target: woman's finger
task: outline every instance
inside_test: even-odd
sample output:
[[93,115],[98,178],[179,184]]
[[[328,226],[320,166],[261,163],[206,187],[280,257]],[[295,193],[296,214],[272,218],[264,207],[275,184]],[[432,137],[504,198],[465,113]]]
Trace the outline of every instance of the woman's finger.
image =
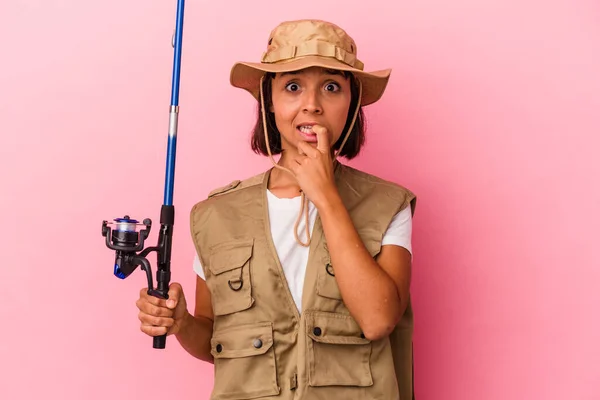
[[160,307],[143,300],[144,299],[137,300],[137,306],[140,311],[146,314],[152,315],[158,317],[172,317],[174,311],[168,308],[164,307]]
[[174,318],[157,317],[141,312],[138,315],[139,320],[142,322],[142,325],[160,327],[169,327],[173,326],[174,322]]
[[298,145],[298,150],[300,155],[306,155],[312,158],[315,158],[319,156],[320,152],[315,148],[308,144],[308,143],[301,141]]
[[168,330],[168,328],[164,327],[158,327],[145,325],[141,325],[140,327],[141,331],[150,336],[158,336],[166,334]]

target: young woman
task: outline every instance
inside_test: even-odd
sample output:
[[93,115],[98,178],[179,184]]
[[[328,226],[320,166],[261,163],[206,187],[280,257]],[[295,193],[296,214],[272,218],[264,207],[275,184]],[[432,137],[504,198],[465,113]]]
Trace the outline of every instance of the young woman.
[[[261,63],[236,63],[231,70],[231,83],[250,92],[258,101],[258,118],[252,139],[252,150],[271,158],[274,167],[258,175],[218,188],[193,207],[190,217],[191,231],[197,254],[194,266],[197,277],[194,314],[190,314],[181,285],[172,283],[167,301],[148,296],[144,288],[137,303],[142,331],[151,336],[173,334],[188,353],[215,366],[215,378],[212,399],[413,399],[412,368],[412,314],[409,296],[411,269],[411,235],[415,196],[408,189],[339,163],[336,157],[355,158],[364,142],[364,124],[362,107],[376,102],[383,94],[391,71],[364,72],[354,40],[338,26],[321,20],[301,20],[282,23],[272,31]],[[281,155],[277,163],[272,155]]]

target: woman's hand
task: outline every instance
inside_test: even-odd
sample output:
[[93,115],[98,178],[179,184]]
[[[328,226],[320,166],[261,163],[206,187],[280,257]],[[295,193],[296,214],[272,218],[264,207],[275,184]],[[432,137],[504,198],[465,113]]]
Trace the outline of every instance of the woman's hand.
[[303,192],[315,205],[318,209],[323,207],[335,196],[339,197],[335,183],[333,168],[332,152],[330,146],[329,134],[326,128],[316,125],[312,128],[317,136],[317,144],[316,148],[303,141],[298,144],[299,155],[293,161],[291,168]]
[[147,293],[147,288],[141,289],[139,299],[135,302],[139,311],[138,317],[141,322],[140,330],[150,336],[155,336],[177,334],[180,330],[187,313],[187,305],[183,290],[179,283],[171,283],[168,294],[169,300],[162,299],[152,296]]

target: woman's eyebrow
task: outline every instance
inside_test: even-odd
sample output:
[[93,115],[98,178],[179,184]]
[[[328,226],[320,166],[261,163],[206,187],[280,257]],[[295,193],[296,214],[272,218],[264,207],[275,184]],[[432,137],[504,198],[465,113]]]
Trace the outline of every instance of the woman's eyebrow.
[[301,72],[299,71],[285,71],[287,72],[283,72],[279,75],[282,77],[289,75],[297,75]]
[[325,72],[325,74],[330,75],[334,75],[345,76],[343,72],[339,70],[330,69],[326,69]]
[[[345,75],[342,71],[333,69],[325,69],[324,71],[324,75],[333,75],[345,77]],[[289,71],[281,72],[280,75],[282,77],[289,75],[298,75],[302,73],[302,71],[300,70],[297,70],[293,71]]]

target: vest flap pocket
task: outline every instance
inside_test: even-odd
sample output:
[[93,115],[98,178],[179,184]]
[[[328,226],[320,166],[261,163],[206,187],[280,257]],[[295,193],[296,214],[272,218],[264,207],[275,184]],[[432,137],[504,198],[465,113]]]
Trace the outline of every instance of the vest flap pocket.
[[272,325],[269,321],[261,324],[242,325],[220,331],[214,333],[211,342],[211,354],[216,358],[235,358],[246,357],[264,354],[272,347],[273,343]]
[[320,296],[336,300],[342,300],[341,293],[335,277],[335,271],[331,262],[328,252],[322,259],[317,274],[316,293]]
[[278,395],[280,391],[277,375],[276,361],[273,344],[273,328],[271,322],[259,322],[261,323],[239,325],[222,329],[216,329],[211,340],[211,353],[214,358],[214,384],[211,399],[218,400],[233,400],[250,399]]
[[212,273],[216,275],[241,267],[249,260],[252,255],[253,245],[253,239],[243,240],[231,241],[219,244],[211,249],[209,267]]
[[370,363],[372,348],[371,341],[363,337],[360,327],[350,315],[325,312],[306,311],[308,379],[308,384],[313,387],[334,386],[367,387],[373,385],[373,380]]
[[213,314],[217,317],[247,310],[255,303],[252,293],[252,278],[251,267],[254,242],[252,238],[223,242],[210,249],[208,268],[210,272],[205,279],[212,297]]
[[307,334],[313,340],[321,343],[359,345],[367,344],[371,341],[363,337],[361,329],[354,319],[349,315],[321,312],[312,312],[307,318]]

